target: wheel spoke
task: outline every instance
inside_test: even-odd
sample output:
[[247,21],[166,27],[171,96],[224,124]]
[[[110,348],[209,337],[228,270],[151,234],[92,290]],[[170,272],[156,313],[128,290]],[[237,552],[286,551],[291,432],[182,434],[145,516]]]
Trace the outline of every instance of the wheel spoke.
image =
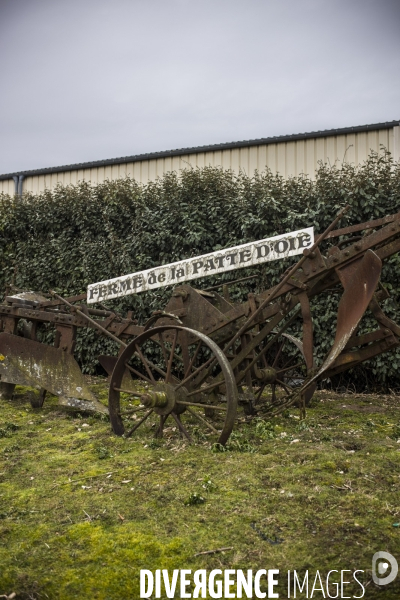
[[225,407],[214,405],[213,405],[198,403],[183,401],[178,401],[175,403],[180,404],[186,406],[191,406],[198,407],[209,408],[217,410],[225,411],[228,409]]
[[304,365],[303,361],[292,366],[287,367],[282,369],[278,369],[277,372],[280,375],[285,372],[292,370],[293,370]]
[[148,364],[151,368],[157,372],[163,377],[165,378],[166,376],[166,374],[164,370],[163,370],[148,359],[147,360]]
[[165,423],[169,416],[170,415],[160,415],[160,422],[156,432],[155,435],[156,438],[162,438],[163,436],[163,430]]
[[191,437],[184,426],[183,425],[177,415],[173,412],[171,413],[174,419],[177,424],[179,429],[183,435],[187,438],[190,443],[192,443],[192,441]]
[[[182,381],[180,383],[175,389],[178,389],[184,385],[190,380],[198,374],[202,370],[210,366],[210,364],[216,361],[216,357],[212,357],[202,365],[194,371],[187,377]],[[217,384],[220,385],[220,383]]]
[[274,361],[272,366],[274,369],[278,361],[284,346],[287,338],[284,338],[277,353]]
[[155,380],[152,372],[150,368],[147,360],[142,353],[139,347],[137,345],[136,347],[136,351],[140,358],[152,382],[155,383]]
[[173,339],[172,347],[170,353],[170,358],[168,364],[166,376],[165,382],[168,383],[170,379],[172,366],[175,350],[177,339],[178,334],[178,330],[175,330],[174,341]]
[[[166,375],[165,371],[163,370],[148,359],[147,358],[147,362],[149,366],[150,367],[157,372],[165,379]],[[146,381],[152,384],[155,383],[154,379],[152,380],[149,379],[131,367],[129,364],[125,363],[125,365],[129,370],[142,378]],[[136,352],[134,356],[140,357]]]
[[147,407],[143,405],[141,406],[130,409],[125,410],[118,413],[120,416],[125,415],[136,413],[146,409]]
[[168,360],[166,351],[164,338],[163,333],[159,333],[158,336],[160,341],[160,345],[162,349],[163,356],[165,364],[166,365],[168,364]]
[[193,396],[199,393],[203,393],[207,391],[210,391],[220,386],[222,382],[220,381],[218,381],[214,383],[207,386],[203,388],[199,388],[199,389],[188,393],[186,397]]
[[126,368],[133,373],[145,381],[151,384],[154,382],[148,378],[138,371],[136,370],[132,367],[126,362],[125,365]]
[[212,426],[207,420],[197,413],[189,408],[187,408],[187,410],[190,414],[196,418],[210,429],[213,433],[218,434],[220,433],[217,429]]
[[126,433],[126,437],[130,437],[134,432],[137,429],[142,425],[153,412],[153,409],[150,409],[142,419],[130,430]]
[[188,367],[190,362],[189,349],[188,340],[188,336],[187,332],[182,331],[180,334],[180,343],[182,355],[183,356],[179,357],[182,361],[184,374],[185,373]]
[[139,398],[144,394],[140,393],[125,389],[116,387],[112,388],[116,391],[123,393],[129,394],[131,396],[137,397]]
[[265,388],[267,384],[266,382],[262,384],[255,398],[256,403],[258,403]]
[[199,340],[193,356],[184,375],[184,377],[185,379],[188,375],[195,362],[196,359],[202,343],[202,340]]
[[285,370],[288,365],[290,365],[293,361],[298,359],[298,356],[295,355],[295,356],[290,357],[285,363],[282,368],[283,369],[277,369],[280,371]]
[[283,380],[276,379],[276,382],[280,384],[287,392],[287,393],[291,393],[292,391],[293,390],[282,381]]
[[[160,341],[155,340],[158,345],[162,347],[164,360],[166,366],[168,363],[168,359],[166,353],[165,341],[161,332],[159,335],[158,333],[159,340],[162,339],[164,343],[164,347],[162,342]],[[148,359],[147,359],[150,366],[160,372],[164,373],[164,377],[165,376],[165,372],[160,369],[153,363]],[[175,352],[174,357],[178,362],[183,362],[183,358],[177,354]]]

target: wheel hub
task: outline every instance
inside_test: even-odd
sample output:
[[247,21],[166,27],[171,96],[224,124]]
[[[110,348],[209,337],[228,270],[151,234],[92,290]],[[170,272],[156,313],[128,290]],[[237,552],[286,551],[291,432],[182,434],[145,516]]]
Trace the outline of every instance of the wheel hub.
[[167,405],[168,401],[166,393],[161,391],[155,391],[151,390],[140,397],[141,403],[149,408],[161,407],[165,407]]
[[184,387],[177,389],[172,385],[161,382],[158,382],[153,388],[149,390],[140,397],[140,402],[148,408],[152,408],[158,415],[165,415],[169,414],[173,411],[176,413],[184,412],[185,406],[179,405],[179,401],[185,401],[187,392]]
[[268,368],[259,369],[259,374],[257,374],[261,380],[262,382],[269,383],[273,383],[276,381],[277,377],[277,370],[271,367],[266,367]]

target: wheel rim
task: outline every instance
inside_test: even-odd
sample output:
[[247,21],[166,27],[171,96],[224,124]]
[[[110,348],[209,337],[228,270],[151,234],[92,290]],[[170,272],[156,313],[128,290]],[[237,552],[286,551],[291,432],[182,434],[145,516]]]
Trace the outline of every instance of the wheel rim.
[[[118,359],[111,377],[109,396],[109,410],[112,429],[118,435],[130,436],[149,421],[154,428],[156,437],[163,437],[165,422],[169,419],[183,437],[192,442],[194,432],[207,430],[208,435],[201,433],[205,440],[211,435],[217,443],[226,444],[235,422],[237,407],[237,388],[232,370],[227,359],[215,342],[202,333],[183,327],[171,325],[152,328],[141,334],[128,345]],[[208,387],[209,381],[220,381],[219,387],[214,387],[212,393],[203,392],[201,388]],[[135,380],[127,378],[127,369],[131,377]],[[211,411],[216,421],[211,420]]]

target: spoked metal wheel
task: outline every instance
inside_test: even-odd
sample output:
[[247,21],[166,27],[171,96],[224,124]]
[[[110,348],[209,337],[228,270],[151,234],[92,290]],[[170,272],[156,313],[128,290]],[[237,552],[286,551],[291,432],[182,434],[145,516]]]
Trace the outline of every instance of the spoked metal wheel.
[[[268,413],[275,414],[291,404],[291,400],[296,389],[302,386],[307,377],[308,370],[301,340],[285,332],[280,335],[272,333],[275,338],[267,352],[263,353],[254,370],[255,375],[258,380],[258,389],[255,393],[255,403],[265,409]],[[303,399],[307,403],[314,392],[314,388],[307,391],[307,397]]]
[[[256,414],[259,410],[272,414],[277,414],[289,406],[294,395],[295,390],[303,385],[312,366],[312,358],[307,362],[301,340],[289,334],[279,331],[272,330],[252,352],[247,355],[234,371],[239,389],[239,402],[243,404],[246,414]],[[246,334],[243,338],[240,345],[235,352],[240,356],[242,347],[246,348],[251,342],[251,334]],[[315,387],[307,391],[302,401],[306,404],[313,394]]]
[[[162,437],[167,428],[173,428],[189,441],[193,441],[196,436],[223,444],[227,441],[234,425],[237,408],[237,389],[234,376],[228,360],[217,345],[204,334],[188,328],[172,325],[152,328],[141,334],[127,346],[118,359],[111,377],[109,396],[109,411],[112,428],[117,435],[131,436],[140,428],[150,427],[156,437]],[[209,386],[214,381],[219,382],[218,386]]]

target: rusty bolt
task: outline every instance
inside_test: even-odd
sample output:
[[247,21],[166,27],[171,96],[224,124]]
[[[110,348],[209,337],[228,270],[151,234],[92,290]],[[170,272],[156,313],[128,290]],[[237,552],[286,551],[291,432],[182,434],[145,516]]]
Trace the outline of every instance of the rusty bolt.
[[362,249],[362,248],[361,244],[355,244],[354,248],[358,251]]
[[346,255],[344,256],[349,256],[350,254],[351,253],[347,250],[347,252],[346,250],[344,254]]

